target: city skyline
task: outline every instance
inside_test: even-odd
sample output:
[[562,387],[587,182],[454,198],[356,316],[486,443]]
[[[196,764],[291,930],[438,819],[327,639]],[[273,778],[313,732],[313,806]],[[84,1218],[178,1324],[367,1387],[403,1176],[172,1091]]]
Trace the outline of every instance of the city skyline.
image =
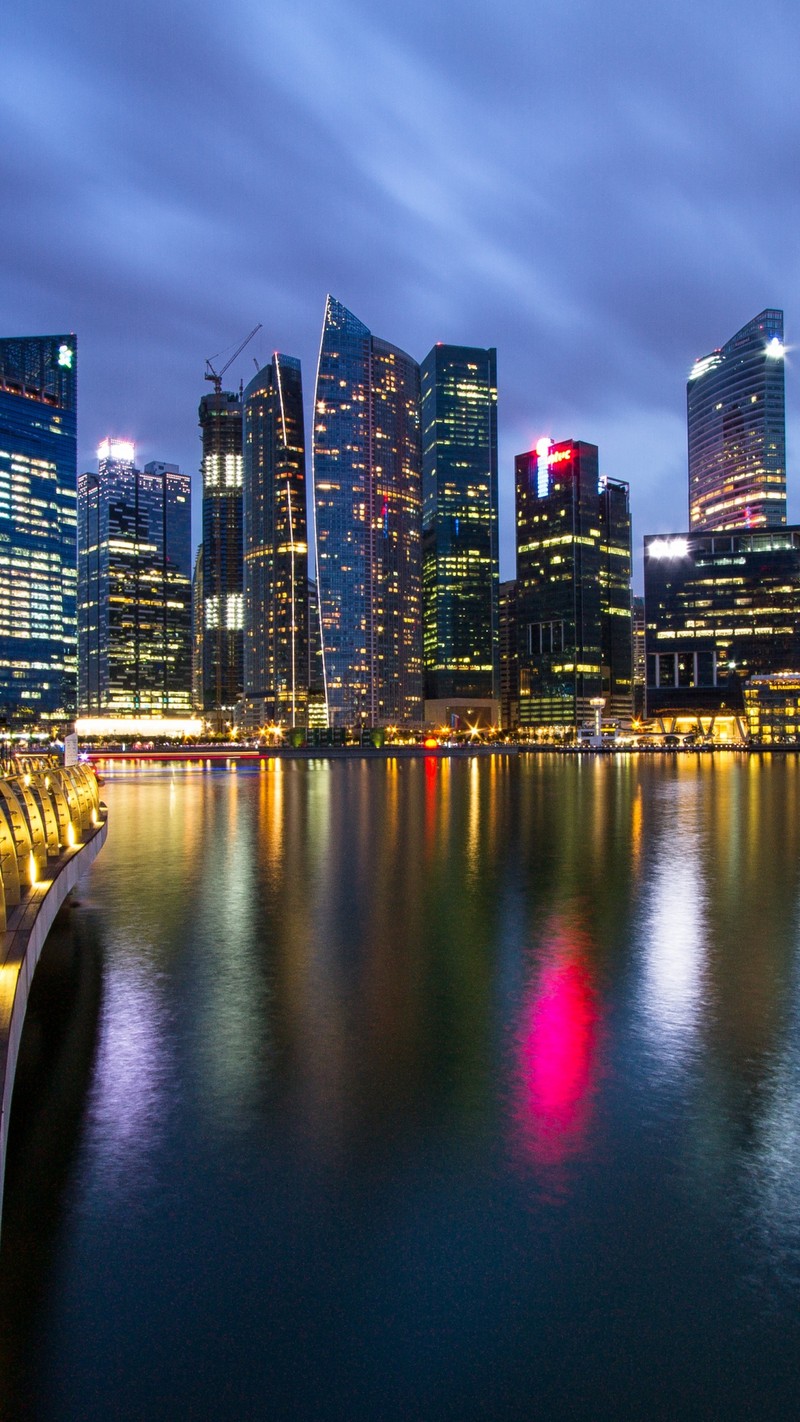
[[[682,526],[686,472],[684,385],[693,361],[765,305],[785,308],[790,349],[796,279],[792,162],[796,102],[790,80],[799,22],[783,5],[758,21],[744,4],[674,9],[666,19],[632,14],[619,0],[591,20],[564,6],[506,7],[491,16],[474,4],[443,5],[433,17],[416,1],[384,13],[352,0],[331,11],[306,0],[289,16],[244,3],[233,22],[205,3],[164,14],[145,0],[134,15],[112,15],[90,1],[70,18],[48,1],[10,16],[2,100],[10,142],[3,160],[15,217],[7,233],[4,296],[7,330],[77,330],[82,344],[80,467],[89,467],[96,439],[106,427],[138,440],[144,460],[167,453],[198,482],[199,456],[193,417],[206,357],[237,344],[259,319],[265,328],[230,373],[245,383],[276,349],[291,350],[313,371],[321,304],[328,289],[418,361],[435,341],[498,348],[501,577],[509,574],[513,545],[513,459],[555,429],[599,444],[606,475],[630,482],[635,536]],[[799,517],[791,490],[799,400],[790,351],[787,367],[789,522]],[[337,77],[348,65],[364,77],[358,106]],[[208,164],[225,165],[226,184],[208,184]],[[372,117],[366,134],[357,109],[366,102]]]

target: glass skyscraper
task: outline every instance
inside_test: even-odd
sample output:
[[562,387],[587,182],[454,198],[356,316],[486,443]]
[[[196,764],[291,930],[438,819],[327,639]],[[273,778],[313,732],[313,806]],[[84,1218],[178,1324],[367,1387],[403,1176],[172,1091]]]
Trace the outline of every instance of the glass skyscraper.
[[633,715],[633,696],[634,678],[633,655],[632,538],[629,489],[627,482],[601,476],[598,489],[600,529],[599,571],[601,602],[601,655],[604,695],[606,699],[605,714],[621,722],[627,721]]
[[308,555],[306,514],[305,449],[301,369],[299,360],[276,353],[248,385],[244,393],[244,686],[246,717],[295,724],[305,723],[308,694]]
[[517,579],[501,582],[499,588],[498,610],[501,726],[505,729],[516,727],[519,721],[519,667],[517,601]]
[[423,472],[423,606],[425,699],[456,697],[490,697],[498,695],[498,600],[499,578],[498,533],[496,350],[438,344],[433,347],[421,365],[421,405]]
[[23,727],[39,720],[74,716],[76,695],[76,434],[77,344],[74,334],[0,339],[0,721]]
[[545,438],[515,460],[517,547],[517,605],[519,668],[519,717],[521,725],[565,733],[592,719],[591,699],[604,696],[606,713],[620,719],[630,719],[632,708],[631,531],[627,484],[598,477],[598,447],[572,440],[556,444]]
[[783,311],[767,309],[751,320],[722,347],[694,363],[687,386],[690,527],[692,531],[776,527],[786,523],[786,486]]
[[418,721],[422,714],[421,530],[422,526],[419,366],[408,354],[374,336],[344,305],[327,297],[317,376],[314,424],[314,501],[316,526],[317,576],[326,703],[330,725],[375,725]]
[[243,637],[244,613],[243,566],[243,426],[241,401],[235,394],[217,390],[201,399],[199,408],[202,448],[203,505],[202,520],[204,626],[203,631],[203,710],[220,730],[231,718],[243,691]]
[[131,442],[105,439],[98,448],[98,474],[82,473],[78,480],[78,590],[79,714],[106,717],[155,716],[188,717],[191,713],[191,483],[175,465],[152,462],[142,472],[135,467],[135,448]]

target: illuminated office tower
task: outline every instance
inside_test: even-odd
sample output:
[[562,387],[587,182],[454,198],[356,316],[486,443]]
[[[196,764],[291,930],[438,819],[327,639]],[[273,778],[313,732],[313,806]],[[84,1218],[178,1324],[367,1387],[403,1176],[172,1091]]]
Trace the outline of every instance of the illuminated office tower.
[[331,726],[406,723],[422,719],[421,540],[421,460],[419,410],[419,367],[405,352],[373,336],[346,308],[329,296],[326,305],[317,378],[314,426],[314,491],[318,583],[325,692]]
[[648,715],[677,710],[689,712],[742,711],[744,685],[749,677],[796,670],[800,665],[800,525],[786,525],[781,528],[648,536],[644,541],[646,640],[646,706]]
[[633,617],[632,594],[632,547],[629,484],[601,476],[598,489],[600,530],[601,657],[604,695],[606,699],[604,714],[619,722],[628,722],[633,714]]
[[692,531],[778,527],[786,523],[786,488],[783,311],[767,309],[760,313],[719,349],[696,361],[688,379],[687,392],[690,527]]
[[599,478],[597,446],[572,440],[556,444],[542,438],[534,449],[516,458],[517,611],[519,662],[519,717],[521,725],[565,735],[592,719],[592,699],[604,697],[606,715],[629,720],[632,707],[631,539],[627,483]]
[[645,632],[645,604],[643,596],[634,596],[632,600],[633,632],[633,669],[634,715],[640,718],[644,713],[644,697],[646,678]]
[[421,404],[423,476],[423,615],[425,699],[498,696],[498,600],[499,578],[498,541],[497,428],[496,350],[438,344],[431,350],[421,365]]
[[131,442],[105,439],[98,448],[98,473],[82,473],[78,479],[78,593],[79,711],[82,716],[119,717],[155,716],[186,717],[191,714],[191,484],[175,465],[152,462],[141,471],[135,467],[135,448]]
[[501,726],[505,729],[514,728],[519,723],[519,665],[517,615],[517,580],[500,582],[498,603],[500,700]]
[[76,419],[77,343],[74,335],[0,339],[0,639],[0,723],[20,726],[74,715],[76,699]]
[[192,584],[192,701],[193,709],[197,715],[202,716],[203,712],[203,656],[204,610],[203,587],[203,547],[200,543],[195,556]]
[[243,532],[242,403],[236,394],[215,389],[214,393],[202,397],[199,408],[202,448],[203,505],[202,510],[204,627],[203,632],[203,712],[219,731],[225,729],[243,692],[243,633],[244,611],[243,576]]
[[308,564],[306,513],[305,448],[301,370],[299,360],[276,353],[247,386],[244,395],[244,684],[246,718],[262,725],[267,720],[292,725],[305,723],[308,694]]

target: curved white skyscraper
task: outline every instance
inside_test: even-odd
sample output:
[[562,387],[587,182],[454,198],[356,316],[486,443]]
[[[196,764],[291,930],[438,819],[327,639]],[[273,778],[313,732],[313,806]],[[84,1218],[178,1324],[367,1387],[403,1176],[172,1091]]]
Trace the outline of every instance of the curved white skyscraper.
[[693,531],[772,527],[786,524],[786,490],[783,311],[766,308],[719,349],[695,362],[687,386],[690,527]]

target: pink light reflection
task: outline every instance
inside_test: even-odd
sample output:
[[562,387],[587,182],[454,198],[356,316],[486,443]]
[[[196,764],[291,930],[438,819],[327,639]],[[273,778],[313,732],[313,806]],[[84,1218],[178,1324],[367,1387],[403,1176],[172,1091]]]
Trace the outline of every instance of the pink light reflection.
[[588,941],[583,933],[556,921],[544,942],[545,958],[531,984],[523,1009],[518,1036],[516,1122],[519,1143],[527,1156],[538,1164],[557,1166],[584,1150],[596,1084],[599,1029],[599,1009],[587,955]]

